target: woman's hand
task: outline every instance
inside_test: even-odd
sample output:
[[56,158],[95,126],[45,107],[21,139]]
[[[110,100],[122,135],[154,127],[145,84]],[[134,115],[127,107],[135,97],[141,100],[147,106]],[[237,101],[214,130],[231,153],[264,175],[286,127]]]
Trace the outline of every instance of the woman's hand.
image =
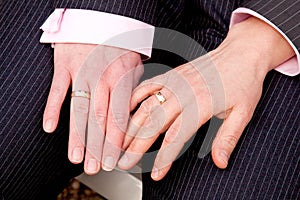
[[[72,91],[84,91],[85,97],[75,95],[71,101],[69,147],[68,156],[71,162],[76,163],[81,163],[85,157],[84,169],[87,174],[96,174],[102,168],[108,171],[112,170],[118,161],[125,132],[129,116],[129,103],[132,91],[136,86],[143,73],[143,66],[139,54],[122,49],[113,47],[82,44],[56,44],[54,56],[54,75],[50,92],[44,114],[44,128],[46,132],[52,132],[56,129],[59,117],[61,106],[70,85],[72,83]],[[86,98],[90,95],[90,98]]]
[[[132,117],[130,121],[123,146],[127,150],[117,165],[123,169],[129,169],[136,164],[161,133],[166,132],[162,145],[156,157],[151,176],[155,180],[160,180],[165,176],[184,145],[202,125],[214,115],[225,119],[218,132],[212,146],[212,159],[219,168],[226,168],[229,158],[246,126],[250,120],[261,96],[263,83],[266,75],[271,69],[293,56],[293,50],[277,31],[263,22],[255,18],[250,18],[232,28],[224,42],[215,50],[187,64],[178,67],[164,74],[145,81],[134,90],[130,106],[132,111],[140,102],[141,105]],[[159,98],[154,94],[159,92],[164,96]]]

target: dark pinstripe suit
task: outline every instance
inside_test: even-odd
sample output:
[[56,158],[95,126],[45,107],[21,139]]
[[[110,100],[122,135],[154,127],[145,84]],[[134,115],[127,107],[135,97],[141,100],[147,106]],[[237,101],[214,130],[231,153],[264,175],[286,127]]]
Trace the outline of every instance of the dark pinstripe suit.
[[[60,185],[79,172],[79,167],[70,164],[67,159],[68,115],[68,103],[64,106],[58,130],[51,137],[42,132],[42,114],[51,81],[53,65],[52,51],[49,45],[39,45],[39,38],[41,34],[39,27],[55,7],[63,7],[98,10],[132,17],[157,26],[171,28],[182,32],[197,40],[203,47],[209,50],[216,48],[223,40],[227,32],[231,12],[236,8],[242,6],[250,8],[264,15],[286,33],[298,49],[300,49],[300,0],[289,1],[279,0],[262,1],[258,0],[247,1],[211,0],[155,0],[151,1],[133,0],[58,0],[54,1],[38,0],[2,0],[0,4],[0,93],[1,112],[0,127],[0,193],[7,199],[35,199],[38,194],[61,188]],[[227,170],[223,171],[216,169],[209,155],[203,159],[198,159],[198,152],[204,136],[206,126],[200,130],[190,148],[174,165],[166,178],[157,183],[152,182],[148,175],[144,175],[144,199],[300,199],[300,126],[299,77],[288,77],[275,72],[270,72],[265,81],[263,96],[250,123],[244,133],[242,138],[233,154]],[[168,63],[165,56],[160,52],[153,53],[153,59]],[[195,57],[201,53],[191,47],[190,56]],[[170,65],[179,65],[174,62]]]
[[31,1],[18,0],[14,1],[6,0],[0,2],[0,94],[1,113],[0,124],[0,198],[3,195],[5,199],[13,200],[18,199],[36,199],[39,193],[48,194],[38,199],[45,199],[45,197],[54,198],[56,194],[69,179],[80,172],[70,164],[67,158],[68,120],[68,105],[64,106],[59,127],[55,134],[48,135],[42,131],[42,121],[43,111],[52,78],[53,70],[53,52],[49,45],[40,45],[39,40],[41,35],[40,26],[55,7],[52,1],[48,1],[30,0]]

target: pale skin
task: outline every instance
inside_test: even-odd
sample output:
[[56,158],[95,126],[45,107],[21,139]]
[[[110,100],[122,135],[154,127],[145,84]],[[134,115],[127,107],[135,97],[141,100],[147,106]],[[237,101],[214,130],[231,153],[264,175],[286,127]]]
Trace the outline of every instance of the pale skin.
[[[151,175],[154,180],[161,180],[167,173],[186,141],[188,141],[199,128],[214,115],[225,119],[217,134],[212,146],[212,158],[217,167],[223,169],[227,167],[230,156],[248,123],[251,119],[262,93],[263,82],[268,72],[295,55],[292,48],[284,38],[274,29],[264,22],[254,17],[252,17],[232,27],[226,38],[218,48],[191,62],[176,68],[162,75],[155,77],[140,84],[133,92],[130,104],[131,111],[141,102],[141,105],[131,118],[124,142],[123,147],[126,151],[117,165],[122,169],[127,170],[131,168],[140,160],[142,156],[162,133],[166,132],[163,142],[155,160]],[[153,93],[161,91],[167,101],[161,105]],[[222,89],[215,86],[217,78],[222,85]],[[187,84],[191,87],[190,91],[180,87]],[[217,73],[215,77],[211,75],[210,69],[214,69]],[[186,113],[191,115],[189,119],[185,120]],[[218,97],[223,93],[223,98]]]
[[[74,163],[80,163],[84,160],[85,172],[90,175],[98,173],[101,168],[108,171],[112,170],[117,163],[122,148],[126,149],[125,157],[122,157],[118,164],[121,169],[128,169],[133,167],[161,133],[166,132],[166,137],[154,164],[152,175],[153,180],[160,180],[166,175],[182,146],[195,132],[202,125],[214,115],[225,118],[225,122],[220,129],[214,141],[212,148],[212,157],[216,165],[220,168],[226,168],[229,158],[245,127],[249,121],[260,98],[264,78],[269,71],[294,55],[293,49],[280,34],[268,25],[255,18],[251,18],[232,28],[224,41],[216,50],[209,52],[209,54],[194,61],[178,67],[164,75],[149,80],[137,87],[131,97],[131,91],[136,87],[143,72],[142,62],[139,54],[111,47],[105,47],[95,52],[96,45],[76,44],[55,44],[55,67],[53,80],[44,114],[43,124],[45,131],[51,133],[56,129],[59,118],[59,112],[69,86],[72,85],[72,90],[83,90],[91,92],[91,100],[79,97],[72,98],[71,107],[69,150],[69,160]],[[205,70],[208,64],[213,62],[222,83],[225,100],[218,102],[218,91],[213,90],[214,81]],[[151,132],[144,133],[136,129],[129,129],[134,124],[151,126],[151,110],[153,106],[159,106],[159,112],[155,113],[156,123]],[[196,117],[192,120],[193,124],[181,124],[181,116],[185,113],[189,113],[192,107],[197,108]],[[163,87],[155,83],[165,83],[169,76],[179,76],[184,83],[176,82],[171,82]],[[129,124],[129,128],[126,133],[127,123],[130,111],[134,109],[140,101],[143,105],[133,116]],[[161,105],[154,96],[144,99],[161,90],[167,101]],[[188,83],[192,90],[179,90],[179,86]],[[92,52],[97,56],[89,62],[85,62]],[[162,121],[157,120],[161,111],[165,117]],[[186,127],[190,127],[183,132],[179,127]],[[183,100],[174,98],[184,96]],[[127,136],[124,141],[125,131]],[[118,101],[121,97],[123,101]],[[87,145],[84,144],[87,139]]]
[[51,133],[56,129],[59,119],[60,110],[68,89],[72,85],[72,91],[81,90],[86,91],[91,93],[91,98],[73,97],[71,101],[70,126],[68,156],[70,161],[76,164],[81,163],[84,159],[84,170],[87,174],[92,175],[97,173],[102,169],[110,171],[115,167],[119,158],[129,116],[129,103],[131,95],[131,91],[137,86],[139,80],[143,73],[143,67],[140,55],[137,53],[114,47],[100,46],[88,44],[56,44],[54,52],[54,75],[47,103],[44,114],[43,125],[46,132]]

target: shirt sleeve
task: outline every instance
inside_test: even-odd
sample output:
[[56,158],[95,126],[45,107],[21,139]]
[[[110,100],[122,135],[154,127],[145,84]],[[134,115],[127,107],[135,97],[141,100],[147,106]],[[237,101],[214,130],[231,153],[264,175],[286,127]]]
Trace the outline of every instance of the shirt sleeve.
[[241,22],[252,16],[256,17],[262,20],[273,27],[276,30],[286,39],[291,46],[295,52],[295,56],[287,61],[278,66],[275,70],[279,71],[283,74],[290,76],[295,76],[299,74],[300,72],[300,56],[298,51],[296,47],[286,35],[275,25],[263,16],[256,12],[250,9],[246,8],[237,8],[233,13],[231,18],[230,27],[234,26],[233,25]]
[[154,35],[154,26],[148,24],[128,17],[97,11],[77,9],[64,9],[60,8],[55,10],[48,18],[41,27],[44,32],[40,39],[40,43],[75,43],[98,44],[113,46],[130,50],[143,54],[147,57],[151,57],[152,47]]

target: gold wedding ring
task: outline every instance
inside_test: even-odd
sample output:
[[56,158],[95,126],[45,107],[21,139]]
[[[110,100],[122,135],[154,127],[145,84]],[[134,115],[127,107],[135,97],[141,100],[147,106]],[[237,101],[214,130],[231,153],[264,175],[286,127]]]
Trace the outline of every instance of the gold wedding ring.
[[90,99],[91,95],[90,92],[85,91],[81,90],[77,90],[79,91],[72,91],[71,96],[72,97],[81,97],[85,98]]
[[158,100],[160,104],[163,104],[166,100],[166,99],[162,94],[160,91],[158,92],[157,92],[154,94]]

